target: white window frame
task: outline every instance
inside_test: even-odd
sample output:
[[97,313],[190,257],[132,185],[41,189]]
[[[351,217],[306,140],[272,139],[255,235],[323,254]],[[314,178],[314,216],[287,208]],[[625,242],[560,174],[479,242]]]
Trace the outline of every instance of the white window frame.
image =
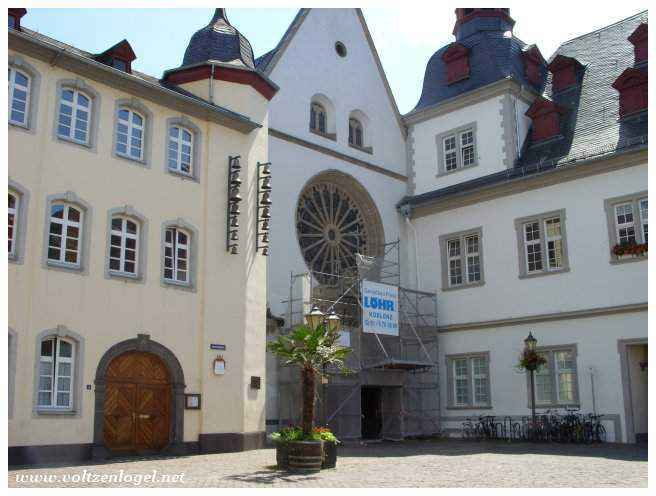
[[[86,145],[89,145],[91,141],[92,123],[92,115],[94,102],[93,97],[84,91],[68,86],[62,86],[59,97],[56,128],[57,136],[63,139]],[[87,116],[85,132],[85,139],[83,140],[76,138],[75,133],[80,130],[76,127],[78,118],[77,118],[79,110],[87,112]],[[71,108],[71,115],[70,113],[71,123],[69,127],[61,123],[62,113],[61,106],[66,106]],[[78,103],[78,95],[84,96],[89,101],[87,109]],[[73,98],[70,103],[62,97],[67,90],[73,92]],[[62,134],[59,127],[63,125],[69,128],[69,134]]]
[[477,124],[473,122],[452,130],[443,133],[436,136],[436,141],[438,148],[438,176],[455,172],[459,170],[467,169],[478,165],[477,146],[476,142]]
[[[622,245],[623,241],[623,237],[626,237],[628,243],[630,243],[632,238],[632,243],[637,243],[638,237],[637,237],[635,221],[635,211],[633,202],[627,202],[614,205],[614,209],[615,231],[617,243]],[[626,229],[626,236],[622,236],[621,231]],[[620,212],[619,208],[628,209],[628,211]],[[631,220],[627,222],[626,218],[630,213]],[[620,215],[624,217],[624,222],[620,222]],[[629,230],[634,231],[629,235]]]
[[[483,245],[482,227],[439,236],[439,241],[441,254],[442,274],[442,291],[478,286],[484,284]],[[460,267],[460,280],[458,281],[453,269],[454,265]],[[457,254],[451,247],[458,246]],[[473,242],[475,250],[471,250]],[[478,271],[473,270],[478,266]]]
[[[526,260],[526,270],[528,274],[538,273],[544,271],[544,255],[542,251],[542,230],[540,227],[540,222],[536,220],[528,222],[523,224],[524,242],[524,249]],[[536,257],[537,252],[539,255],[540,268],[535,268],[538,261]],[[531,233],[532,239],[528,239],[529,232],[527,228],[531,228]],[[533,227],[537,225],[537,240],[535,237],[535,228]],[[534,267],[532,271],[530,263],[533,263]],[[531,247],[537,247],[537,249],[530,250]],[[534,259],[530,259],[532,255]]]
[[[50,357],[42,355],[42,351],[39,352],[38,377],[37,384],[37,409],[56,409],[69,410],[73,408],[74,403],[75,385],[76,347],[76,343],[72,340],[56,336],[49,336],[40,341],[39,346],[41,347],[43,342],[48,341],[53,341],[52,352],[54,356]],[[62,357],[60,351],[62,342],[68,343],[71,347],[71,357]],[[58,397],[59,393],[68,393],[69,400],[67,405],[58,405]],[[70,374],[66,376],[60,376],[60,364],[65,363],[70,364]],[[40,386],[40,380],[43,376],[51,378],[50,389],[42,389]],[[59,388],[59,378],[69,378],[69,389],[63,391]],[[50,404],[45,404],[40,402],[40,393],[50,393]],[[50,363],[51,373],[47,375],[42,374],[41,363]]]
[[[648,197],[639,198],[638,203],[640,214],[640,219],[642,238],[643,242],[646,243],[648,242]],[[644,203],[644,208],[642,207]]]
[[[446,359],[448,370],[447,377],[448,385],[447,409],[486,409],[491,408],[492,403],[491,392],[490,369],[490,361],[489,352],[480,352],[466,353],[454,355],[447,355]],[[485,397],[482,399],[477,390],[477,381],[484,381]],[[465,401],[458,397],[458,381],[460,381],[460,386],[465,385]],[[477,372],[475,364],[477,360],[481,361],[482,371],[481,367]],[[464,371],[464,374],[458,374],[458,367],[460,364],[460,372]],[[464,369],[462,366],[464,361]]]
[[[545,356],[547,363],[547,369],[543,368],[535,374],[536,402],[536,407],[579,406],[578,385],[577,350],[575,345],[559,345],[559,346],[539,348],[536,351],[541,355]],[[564,374],[571,374],[572,378],[572,400],[563,400],[561,393],[561,376]],[[550,398],[541,398],[538,396],[537,377],[545,377],[550,387]],[[572,368],[560,368],[556,356],[559,353],[566,353],[571,353]],[[530,395],[530,373],[527,372],[528,389],[529,399],[529,407],[531,402]]]
[[[604,200],[604,208],[606,213],[607,219],[610,259],[611,264],[631,262],[635,262],[648,259],[648,255],[646,251],[640,255],[631,254],[627,254],[620,256],[615,255],[613,251],[617,245],[621,244],[620,229],[633,229],[633,238],[638,245],[646,244],[648,240],[647,235],[648,227],[647,208],[643,208],[643,202],[647,203],[648,208],[648,193],[647,190]],[[618,209],[621,207],[630,207],[632,216],[631,221],[620,223],[618,221]]]
[[[139,272],[139,261],[140,251],[139,241],[141,228],[140,223],[133,218],[121,215],[116,215],[111,218],[110,229],[109,264],[108,269],[111,274],[126,275],[136,277]],[[136,228],[134,233],[127,232],[127,222],[134,224]],[[119,248],[119,258],[111,257],[112,248]],[[116,230],[113,225],[115,220],[121,220],[121,230]],[[129,239],[135,240],[135,248],[131,249],[126,246]],[[128,251],[134,251],[134,260],[128,260],[126,256]],[[112,260],[118,260],[119,264],[119,269],[112,269]],[[118,237],[121,245],[112,245],[112,237]],[[125,268],[127,263],[134,263],[134,271],[130,271]]]
[[[134,160],[142,161],[144,156],[145,136],[146,116],[139,112],[125,106],[120,106],[117,111],[116,120],[116,132],[115,153],[119,156]],[[132,154],[133,145],[132,140],[137,138],[133,135],[136,131],[140,132],[139,144],[139,152],[138,157]],[[119,135],[126,135],[125,152],[119,151],[119,145],[123,145],[119,141]],[[121,112],[128,112],[128,121],[121,118]],[[133,121],[135,115],[141,119],[141,126]],[[119,125],[123,125],[127,127],[127,131],[124,133],[119,130]]]
[[[61,201],[55,201],[50,204],[49,219],[47,233],[48,238],[46,256],[48,261],[67,266],[76,267],[80,267],[82,258],[83,242],[84,216],[85,214],[84,209],[76,205]],[[78,231],[76,257],[76,262],[70,262],[66,261],[66,252],[71,250],[66,247],[68,238],[68,227],[77,227]],[[52,215],[52,209],[56,206],[63,206],[64,208],[62,220]],[[73,221],[68,219],[68,215],[71,208],[76,210],[79,214],[79,221]],[[62,229],[61,235],[51,233],[50,228],[53,223],[61,225]],[[50,248],[54,248],[59,249],[60,253],[59,259],[50,258]],[[50,244],[50,236],[57,236],[61,237],[59,246],[54,246]]]
[[[20,196],[12,191],[10,190],[7,195],[10,196],[14,199],[14,208],[8,206],[8,226],[11,225],[12,231],[12,235],[10,240],[8,236],[8,254],[11,258],[16,256],[16,249],[17,241],[19,233],[18,233],[20,205]],[[9,217],[13,216],[13,222],[10,224]]]
[[[165,228],[164,245],[164,266],[163,277],[166,282],[170,282],[187,285],[190,284],[191,258],[191,234],[188,230],[175,226]],[[186,269],[180,269],[179,264],[180,260],[178,256],[178,250],[182,248],[186,251],[186,258],[181,259],[186,262]],[[179,233],[186,235],[186,243],[180,244],[178,238]],[[172,231],[172,242],[166,241],[166,234]],[[183,271],[186,278],[182,280],[177,277],[179,271]],[[171,267],[166,266],[166,259],[171,259]],[[166,277],[167,270],[172,270],[171,277]],[[166,249],[171,249],[171,256],[166,255]]]
[[[550,274],[557,274],[570,271],[568,256],[566,226],[566,213],[563,209],[526,217],[515,220],[519,259],[519,278],[526,278]],[[561,246],[561,261],[559,266],[551,263],[549,259],[549,248],[552,243],[554,247],[559,241]],[[539,247],[540,259],[540,268],[534,267],[531,271],[529,252],[529,247]],[[547,224],[555,219],[559,219],[560,234],[554,235],[548,235]],[[537,224],[538,230],[536,234],[539,238],[528,239],[527,227],[531,227],[531,234],[535,232],[532,227]],[[533,262],[538,261],[534,258]]]
[[[184,126],[178,124],[174,124],[169,127],[168,133],[167,150],[167,166],[170,170],[183,175],[194,176],[194,132],[190,129]],[[184,165],[182,161],[182,145],[187,145],[190,147],[189,160],[187,164],[189,168],[189,171],[184,171],[182,167]],[[185,141],[183,138],[185,132],[189,134],[190,138],[189,142]],[[175,156],[172,156],[172,143],[175,143],[176,147]],[[171,136],[171,131],[174,129],[178,129],[175,137]],[[175,163],[175,167],[171,167],[171,163],[172,159]]]
[[[8,67],[8,119],[11,124],[15,124],[20,126],[27,127],[29,120],[30,106],[31,102],[30,96],[32,83],[32,79],[30,75],[11,66]],[[24,117],[23,121],[19,121],[12,119],[12,110],[15,98],[15,92],[16,88],[25,91],[26,95],[25,102]],[[17,72],[27,79],[27,86],[22,86],[16,82],[16,76]]]

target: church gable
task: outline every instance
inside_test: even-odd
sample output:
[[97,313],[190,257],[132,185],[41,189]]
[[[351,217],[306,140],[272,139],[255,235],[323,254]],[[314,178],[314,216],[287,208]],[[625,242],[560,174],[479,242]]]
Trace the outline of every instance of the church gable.
[[275,129],[383,166],[390,164],[400,172],[404,173],[404,127],[360,9],[308,9],[300,12],[277,47],[257,60],[258,69],[277,82],[281,89],[272,102],[270,126]]

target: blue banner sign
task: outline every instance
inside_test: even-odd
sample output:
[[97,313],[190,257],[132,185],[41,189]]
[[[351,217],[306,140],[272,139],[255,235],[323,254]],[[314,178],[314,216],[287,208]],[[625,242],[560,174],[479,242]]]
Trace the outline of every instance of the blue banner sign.
[[222,344],[210,344],[210,349],[215,350],[226,350],[226,345]]
[[370,333],[399,336],[398,311],[398,287],[365,280],[362,281],[362,319],[363,332]]

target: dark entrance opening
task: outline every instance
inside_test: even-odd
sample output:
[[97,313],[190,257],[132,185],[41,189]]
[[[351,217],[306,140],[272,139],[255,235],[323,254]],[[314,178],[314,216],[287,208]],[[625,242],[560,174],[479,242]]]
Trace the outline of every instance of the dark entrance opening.
[[361,430],[363,439],[380,439],[382,428],[382,389],[379,387],[361,387]]

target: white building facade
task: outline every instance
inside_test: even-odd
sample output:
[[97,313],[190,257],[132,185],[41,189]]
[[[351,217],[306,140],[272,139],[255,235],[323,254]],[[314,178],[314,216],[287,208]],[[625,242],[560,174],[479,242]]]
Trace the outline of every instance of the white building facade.
[[[647,207],[646,12],[563,44],[548,61],[535,45],[528,45],[512,35],[513,20],[508,9],[456,9],[455,42],[439,50],[428,62],[422,95],[414,110],[400,118],[362,15],[358,9],[302,9],[276,48],[257,60],[257,67],[282,87],[271,103],[269,155],[275,172],[268,299],[272,313],[294,322],[289,301],[295,297],[289,275],[308,271],[320,282],[324,273],[336,273],[349,267],[351,238],[363,254],[381,256],[372,245],[400,240],[401,286],[437,294],[439,365],[439,433],[459,436],[465,419],[488,415],[519,422],[531,412],[527,373],[516,369],[526,336],[531,332],[548,364],[536,376],[537,413],[574,408],[581,412],[602,414],[608,441],[631,442],[647,438]],[[332,210],[306,191],[319,191],[328,184],[349,199],[349,205],[361,216],[357,235],[340,230],[341,217],[329,218]],[[267,416],[270,428],[285,420],[277,403],[275,372],[270,364]]]

